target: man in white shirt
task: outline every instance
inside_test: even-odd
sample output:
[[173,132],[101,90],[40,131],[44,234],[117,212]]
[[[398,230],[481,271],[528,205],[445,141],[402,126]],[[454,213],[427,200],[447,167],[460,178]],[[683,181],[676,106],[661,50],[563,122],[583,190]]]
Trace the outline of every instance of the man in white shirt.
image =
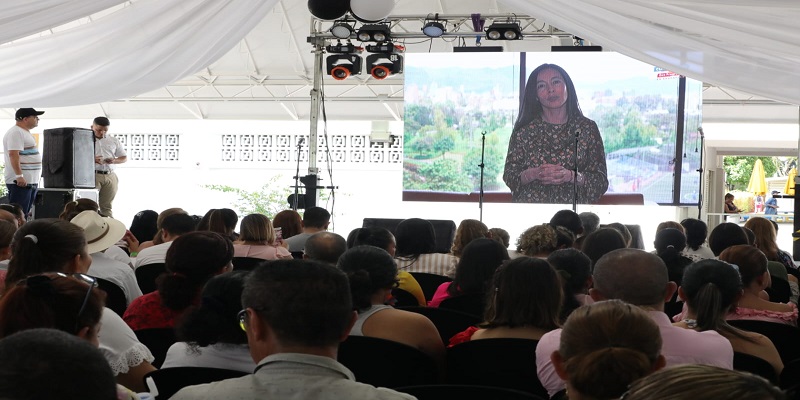
[[44,114],[44,111],[38,111],[32,108],[19,108],[15,114],[16,124],[7,131],[3,139],[5,166],[4,176],[8,191],[9,203],[19,204],[27,217],[35,199],[42,170],[42,157],[38,150],[37,143],[30,130],[38,126],[40,115]]
[[[625,248],[612,251],[600,258],[594,267],[593,274],[594,288],[590,290],[590,296],[595,301],[615,299],[621,300],[644,309],[659,327],[663,341],[661,354],[665,357],[667,366],[686,364],[701,364],[733,369],[733,351],[729,340],[714,331],[699,332],[674,326],[664,311],[664,303],[671,299],[677,288],[676,284],[668,279],[667,267],[659,257],[642,250]],[[536,361],[537,373],[542,384],[551,397],[565,388],[564,381],[557,375],[550,356],[560,347],[561,328],[543,335],[536,348]]]
[[118,190],[118,178],[114,171],[116,165],[127,162],[127,156],[124,148],[117,138],[107,135],[108,129],[110,122],[108,118],[104,117],[96,117],[93,122],[91,128],[94,133],[95,143],[95,173],[96,187],[99,191],[99,199],[100,213],[104,216],[113,217],[112,208],[112,203]]
[[184,214],[174,214],[167,217],[163,220],[161,230],[164,243],[152,246],[140,251],[137,256],[134,264],[134,268],[138,268],[139,266],[157,263],[164,263],[167,252],[173,241],[180,236],[186,233],[195,231],[195,224],[194,220],[191,216]]

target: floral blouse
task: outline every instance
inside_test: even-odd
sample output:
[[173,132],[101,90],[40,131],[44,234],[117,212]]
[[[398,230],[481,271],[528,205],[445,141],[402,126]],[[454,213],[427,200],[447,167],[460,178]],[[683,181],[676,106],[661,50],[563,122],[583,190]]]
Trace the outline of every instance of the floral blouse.
[[554,203],[571,203],[573,199],[573,181],[555,185],[544,185],[537,181],[522,185],[520,175],[526,169],[546,164],[560,165],[569,170],[575,170],[575,137],[578,132],[578,171],[583,177],[583,181],[578,183],[577,192],[579,203],[587,204],[597,201],[608,189],[606,161],[604,147],[596,122],[584,117],[575,117],[565,124],[551,124],[537,119],[529,125],[513,132],[509,144],[503,179],[512,192],[513,202]]

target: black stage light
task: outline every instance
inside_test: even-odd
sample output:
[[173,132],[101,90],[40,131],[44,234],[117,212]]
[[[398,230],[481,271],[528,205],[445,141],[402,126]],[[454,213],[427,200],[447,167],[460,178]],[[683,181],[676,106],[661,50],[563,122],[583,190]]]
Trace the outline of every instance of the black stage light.
[[350,38],[354,31],[353,27],[345,22],[340,21],[335,23],[329,30],[334,37],[341,39],[346,39]]
[[327,70],[327,74],[331,75],[336,80],[344,80],[353,75],[357,75],[361,74],[362,66],[362,60],[361,56],[354,54],[334,54],[326,57]]
[[372,77],[379,80],[384,79],[391,75],[402,73],[403,69],[403,57],[398,54],[380,53],[382,54],[372,54],[366,57],[366,68]]
[[422,31],[425,35],[432,38],[436,38],[442,36],[446,30],[444,24],[437,21],[429,21],[423,26]]
[[357,39],[363,42],[372,42],[381,43],[387,41],[391,39],[391,34],[390,30],[388,26],[384,24],[365,24],[358,30],[356,35]]
[[486,30],[486,37],[490,40],[519,40],[523,37],[521,28],[519,24],[515,22],[508,22],[504,23],[492,23]]

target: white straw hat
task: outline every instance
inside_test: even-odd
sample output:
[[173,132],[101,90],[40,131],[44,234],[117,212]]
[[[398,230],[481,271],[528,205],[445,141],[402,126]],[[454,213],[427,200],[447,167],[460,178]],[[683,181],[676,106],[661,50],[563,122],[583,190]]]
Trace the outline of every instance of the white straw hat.
[[115,244],[124,236],[127,230],[123,223],[111,218],[104,217],[95,211],[88,210],[82,212],[73,218],[70,222],[82,228],[86,237],[88,248],[90,254],[103,251]]

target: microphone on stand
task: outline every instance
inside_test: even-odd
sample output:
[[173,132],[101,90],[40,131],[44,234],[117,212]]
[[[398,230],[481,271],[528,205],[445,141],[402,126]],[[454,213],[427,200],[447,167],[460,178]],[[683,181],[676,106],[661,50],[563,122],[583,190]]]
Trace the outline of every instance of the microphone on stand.
[[574,161],[574,166],[573,189],[573,201],[572,208],[573,212],[577,212],[577,202],[578,190],[577,186],[578,176],[578,149],[579,139],[581,132],[580,128],[575,130],[575,138]]

